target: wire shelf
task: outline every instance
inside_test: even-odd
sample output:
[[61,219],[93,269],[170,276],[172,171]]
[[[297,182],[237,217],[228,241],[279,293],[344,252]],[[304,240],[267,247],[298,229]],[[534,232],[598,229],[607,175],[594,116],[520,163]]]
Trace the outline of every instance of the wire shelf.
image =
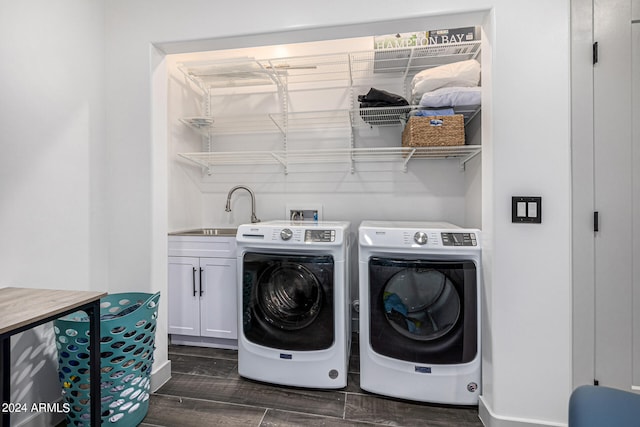
[[408,48],[386,49],[346,53],[328,54],[266,59],[244,58],[225,60],[186,62],[177,67],[190,79],[203,89],[292,84],[313,82],[334,81],[341,82],[345,86],[361,84],[371,79],[407,77],[425,69],[458,61],[477,58],[480,52],[480,40],[442,45],[432,45]]
[[308,150],[253,151],[179,153],[179,156],[202,167],[209,168],[226,165],[249,165],[280,164],[286,166],[296,164],[319,163],[346,163],[369,162],[401,162],[405,165],[411,158],[430,159],[446,159],[459,158],[461,166],[481,152],[481,145],[465,145],[463,146],[406,147],[345,148],[318,149]]
[[[181,153],[181,157],[210,170],[213,166],[279,164],[286,169],[288,165],[318,163],[350,163],[353,172],[353,165],[358,162],[402,162],[406,171],[407,163],[411,158],[432,159],[458,158],[462,167],[482,149],[477,145],[446,147],[402,147],[354,148],[354,129],[377,126],[404,126],[409,111],[420,108],[415,105],[399,107],[356,108],[349,110],[291,112],[284,108],[282,113],[215,116],[187,117],[179,120],[205,137],[220,134],[281,133],[286,141],[289,134],[296,132],[322,132],[336,130],[348,132],[351,148],[266,151],[236,151]],[[480,41],[344,53],[266,59],[242,58],[182,63],[178,68],[208,96],[215,90],[252,87],[251,91],[278,88],[278,92],[284,91],[283,98],[287,99],[287,92],[294,89],[298,83],[313,83],[317,89],[332,85],[337,88],[348,88],[389,79],[395,83],[400,79],[407,79],[424,69],[477,57],[480,52]],[[465,125],[480,111],[480,106],[455,107],[454,112],[465,115]],[[309,90],[308,85],[302,85],[298,89]]]
[[252,58],[238,58],[238,59],[207,61],[198,61],[179,64],[177,68],[199,87],[205,91],[212,88],[246,87],[255,86],[274,85],[276,81],[271,71],[264,68],[263,63]]
[[203,116],[182,118],[178,120],[202,135],[217,134],[245,134],[278,132],[284,134],[288,132],[307,132],[322,131],[332,129],[341,129],[346,131],[352,127],[352,112],[348,110],[329,110],[325,111],[294,112],[286,114],[277,113],[258,115],[249,115],[212,117]]
[[[357,108],[353,110],[336,110],[297,112],[288,113],[285,120],[285,114],[281,113],[258,115],[224,116],[216,117],[204,116],[180,118],[179,121],[203,135],[214,134],[242,134],[280,132],[299,132],[306,131],[310,132],[334,129],[344,129],[378,126],[400,126],[406,123],[408,112],[420,108],[414,105],[413,106]],[[455,114],[463,114],[465,118],[465,124],[475,117],[480,109],[480,105],[472,106],[454,107]]]

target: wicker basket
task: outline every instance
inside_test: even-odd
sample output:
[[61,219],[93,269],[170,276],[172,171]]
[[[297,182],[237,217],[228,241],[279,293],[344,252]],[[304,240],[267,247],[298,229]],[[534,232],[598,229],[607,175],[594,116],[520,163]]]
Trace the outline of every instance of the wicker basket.
[[402,147],[447,146],[465,145],[464,117],[461,113],[456,115],[422,117],[418,116],[410,117],[406,126],[402,134]]

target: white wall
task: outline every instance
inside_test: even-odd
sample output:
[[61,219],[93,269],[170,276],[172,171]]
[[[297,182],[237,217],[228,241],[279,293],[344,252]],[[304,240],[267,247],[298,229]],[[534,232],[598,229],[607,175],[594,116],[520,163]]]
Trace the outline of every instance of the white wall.
[[[486,301],[489,305],[485,338],[483,407],[489,425],[516,425],[518,421],[550,425],[566,422],[566,407],[571,387],[570,202],[569,115],[569,1],[454,0],[444,3],[407,0],[400,7],[381,0],[329,1],[299,7],[295,1],[224,3],[201,0],[180,1],[160,0],[112,0],[105,2],[106,48],[101,52],[101,4],[76,1],[48,2],[1,0],[0,53],[16,58],[18,67],[1,67],[3,141],[0,224],[3,239],[0,243],[0,281],[4,284],[63,287],[62,283],[51,284],[50,277],[63,278],[68,288],[156,291],[166,292],[166,250],[167,210],[166,165],[161,165],[167,130],[156,128],[162,121],[162,97],[152,99],[151,74],[156,85],[164,62],[150,44],[154,43],[173,54],[198,47],[205,50],[361,35],[390,27],[372,22],[419,18],[430,26],[438,22],[433,16],[491,9],[485,20],[487,46],[483,51],[483,70],[491,69],[491,81],[482,81],[490,96],[483,107],[482,189]],[[543,225],[511,225],[509,216],[511,195],[543,195]],[[159,326],[156,360],[162,364],[166,359],[166,324]],[[104,71],[104,105],[98,76]],[[34,259],[45,265],[41,270],[28,267]],[[456,15],[447,22],[463,22],[466,15]],[[161,305],[160,322],[166,318],[166,305]],[[548,120],[551,106],[555,120]],[[47,74],[36,72],[46,66]]]
[[[108,281],[105,237],[107,232],[104,210],[106,204],[103,174],[104,169],[103,28],[103,3],[65,0],[53,3],[39,0],[14,1],[2,0],[0,4],[0,123],[0,237],[0,287],[9,286],[90,290],[106,290]],[[60,398],[60,387],[57,380],[57,357],[51,325],[45,325],[12,338],[12,403],[53,402]],[[18,424],[37,414],[23,413],[12,416],[12,422]]]
[[[489,312],[486,339],[485,390],[484,404],[504,421],[533,420],[542,423],[566,422],[567,401],[571,388],[571,346],[570,200],[569,63],[569,2],[544,5],[539,3],[509,7],[496,6],[487,30],[493,33],[491,84],[493,96],[488,110],[493,113],[482,141],[489,140],[491,153],[483,151],[483,228],[485,232],[485,261],[489,267],[487,281]],[[514,224],[510,222],[512,195],[538,195],[543,197],[542,225]],[[548,120],[548,109],[551,104],[554,120]],[[536,30],[542,27],[546,29],[542,34]]]
[[0,159],[0,193],[2,205],[0,212],[0,279],[2,283],[18,286],[104,289],[107,282],[102,255],[104,219],[104,183],[101,172],[105,167],[104,151],[103,46],[102,7],[71,0],[57,2],[55,9],[47,1],[33,1],[20,2],[0,1],[0,54],[4,60],[0,71],[0,120],[2,148]]
[[[487,299],[492,308],[488,320],[490,332],[486,337],[486,386],[483,401],[492,419],[502,423],[520,419],[543,423],[565,422],[570,387],[570,234],[569,87],[569,1],[511,2],[505,0],[467,1],[461,0],[434,5],[416,1],[403,2],[402,7],[391,7],[383,1],[326,2],[301,9],[292,1],[254,3],[248,15],[246,5],[214,4],[204,1],[174,2],[166,1],[108,2],[107,83],[111,157],[129,176],[111,177],[112,194],[119,193],[113,206],[128,205],[115,216],[113,242],[135,235],[140,237],[114,259],[112,274],[143,279],[151,270],[164,268],[163,260],[143,260],[136,272],[129,276],[129,258],[140,259],[151,236],[138,234],[150,222],[149,201],[143,193],[150,169],[149,87],[144,78],[149,75],[148,48],[153,41],[172,54],[197,49],[206,50],[345,37],[344,24],[360,23],[359,32],[366,22],[422,17],[468,10],[492,9],[487,21],[492,64],[482,63],[494,69],[490,89],[493,100],[483,111],[483,227],[486,233]],[[543,195],[543,225],[512,225],[509,218],[511,195]],[[554,120],[548,120],[549,102],[553,106]],[[263,195],[258,207],[265,213],[270,208],[261,205],[267,196]],[[151,8],[155,11],[153,19],[143,19]],[[238,204],[236,215],[241,215],[247,209]],[[202,201],[208,207],[221,201]],[[324,34],[317,27],[333,27]],[[244,222],[246,218],[234,217],[234,222]]]

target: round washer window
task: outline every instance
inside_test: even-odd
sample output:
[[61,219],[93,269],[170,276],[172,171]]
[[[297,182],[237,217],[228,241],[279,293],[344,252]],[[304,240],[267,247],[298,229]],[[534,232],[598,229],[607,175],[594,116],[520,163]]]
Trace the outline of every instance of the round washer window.
[[292,330],[301,329],[311,324],[319,314],[322,300],[322,290],[318,281],[312,272],[302,265],[290,263],[281,263],[268,268],[261,275],[255,288],[255,300],[266,321],[278,328],[286,330]]
[[451,281],[441,272],[431,269],[408,268],[394,274],[385,285],[383,299],[386,318],[394,329],[403,335],[412,339],[424,341],[433,340],[446,335],[455,325],[460,315],[461,309],[461,304],[459,295]]

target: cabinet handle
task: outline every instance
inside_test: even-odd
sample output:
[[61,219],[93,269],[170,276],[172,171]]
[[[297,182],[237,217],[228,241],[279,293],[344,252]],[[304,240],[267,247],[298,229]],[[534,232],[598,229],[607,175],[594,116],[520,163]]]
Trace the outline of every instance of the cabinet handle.
[[200,296],[204,295],[203,294],[203,287],[202,276],[203,270],[204,269],[200,268]]
[[193,277],[192,281],[193,287],[193,295],[195,298],[196,294],[196,279],[195,275],[196,273],[196,269],[197,268],[193,267]]

